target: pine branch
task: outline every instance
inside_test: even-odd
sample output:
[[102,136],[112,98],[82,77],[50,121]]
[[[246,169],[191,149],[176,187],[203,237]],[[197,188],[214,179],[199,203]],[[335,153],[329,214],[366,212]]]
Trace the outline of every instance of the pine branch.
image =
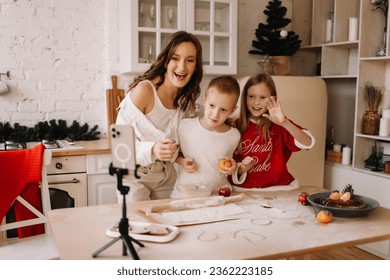
[[100,132],[98,131],[98,127],[96,124],[91,130],[88,124],[80,125],[77,121],[73,121],[72,125],[68,128],[66,120],[53,120],[48,121],[42,121],[31,127],[22,126],[18,123],[15,123],[13,127],[8,122],[4,123],[0,122],[0,142],[10,141],[11,140],[18,143],[33,142],[45,140],[49,140],[50,141],[70,138],[74,140],[95,140],[99,139]]
[[267,16],[267,24],[259,23],[257,28],[255,31],[255,35],[257,40],[253,40],[251,45],[255,49],[248,52],[251,54],[261,55],[278,56],[285,55],[290,56],[296,53],[296,52],[301,46],[301,41],[296,33],[292,31],[288,32],[285,38],[281,37],[280,32],[286,26],[291,23],[291,19],[285,17],[287,12],[287,8],[281,5],[283,3],[278,0],[270,0],[263,13]]

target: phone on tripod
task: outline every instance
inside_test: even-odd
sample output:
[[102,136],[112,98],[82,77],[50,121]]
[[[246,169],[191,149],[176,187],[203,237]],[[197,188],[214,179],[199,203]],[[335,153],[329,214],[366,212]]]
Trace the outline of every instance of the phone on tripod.
[[137,177],[136,173],[137,171],[135,147],[135,141],[134,130],[132,126],[111,124],[109,133],[110,134],[112,157],[113,161],[109,169],[111,175],[116,173],[118,185],[117,183],[118,189],[123,196],[122,211],[122,217],[119,223],[119,231],[120,235],[100,248],[92,254],[93,259],[99,255],[99,254],[119,240],[122,239],[122,255],[126,257],[128,249],[129,250],[134,260],[138,260],[140,259],[132,243],[133,242],[137,244],[141,247],[145,247],[142,243],[129,235],[129,220],[127,217],[126,196],[130,188],[129,186],[123,186],[122,179],[126,177]]
[[123,177],[126,178],[132,177],[132,176],[136,170],[136,165],[135,142],[135,136],[133,127],[128,125],[122,125],[112,124],[110,127],[110,134],[112,157],[112,166],[115,168],[128,169],[128,174]]

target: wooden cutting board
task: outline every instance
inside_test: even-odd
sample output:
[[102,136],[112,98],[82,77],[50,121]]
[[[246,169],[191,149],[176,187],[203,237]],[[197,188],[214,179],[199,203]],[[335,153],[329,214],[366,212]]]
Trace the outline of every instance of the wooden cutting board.
[[118,76],[115,75],[111,76],[112,85],[112,89],[107,89],[106,92],[106,100],[107,112],[107,116],[108,130],[110,126],[110,125],[114,123],[115,123],[117,115],[117,109],[120,103],[123,99],[125,95],[124,93],[124,89],[118,89],[117,86],[117,77]]

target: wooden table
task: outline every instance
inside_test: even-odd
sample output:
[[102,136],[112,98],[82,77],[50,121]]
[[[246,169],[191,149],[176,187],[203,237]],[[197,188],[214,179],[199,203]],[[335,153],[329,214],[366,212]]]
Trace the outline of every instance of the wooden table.
[[[316,221],[313,208],[309,206],[303,206],[297,202],[297,196],[302,191],[313,193],[326,190],[313,187],[300,187],[299,189],[288,191],[251,193],[252,198],[262,202],[266,202],[274,208],[264,208],[256,204],[248,204],[244,205],[245,201],[237,203],[250,208],[251,212],[245,213],[240,219],[204,224],[185,226],[180,226],[180,232],[175,239],[166,243],[142,242],[146,246],[142,248],[134,244],[140,259],[273,259],[290,258],[294,256],[390,239],[390,210],[380,207],[364,217],[354,218],[343,218],[335,217],[330,224],[320,224]],[[113,239],[105,235],[105,230],[121,219],[121,204],[108,205],[60,209],[51,211],[48,215],[61,259],[92,259],[92,253]],[[145,202],[128,203],[127,213],[130,221],[148,221],[146,216],[141,214],[137,209],[143,209],[151,204],[161,203],[165,201],[149,201]],[[118,242],[98,255],[97,259],[116,259],[131,258],[131,256],[122,256],[122,240]]]

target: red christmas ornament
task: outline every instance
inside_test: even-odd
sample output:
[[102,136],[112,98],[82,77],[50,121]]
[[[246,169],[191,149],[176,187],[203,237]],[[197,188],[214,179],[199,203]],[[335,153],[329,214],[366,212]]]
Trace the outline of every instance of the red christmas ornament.
[[306,192],[301,192],[298,196],[298,202],[299,202],[303,205],[308,205],[309,203],[307,199],[307,198],[309,194]]

